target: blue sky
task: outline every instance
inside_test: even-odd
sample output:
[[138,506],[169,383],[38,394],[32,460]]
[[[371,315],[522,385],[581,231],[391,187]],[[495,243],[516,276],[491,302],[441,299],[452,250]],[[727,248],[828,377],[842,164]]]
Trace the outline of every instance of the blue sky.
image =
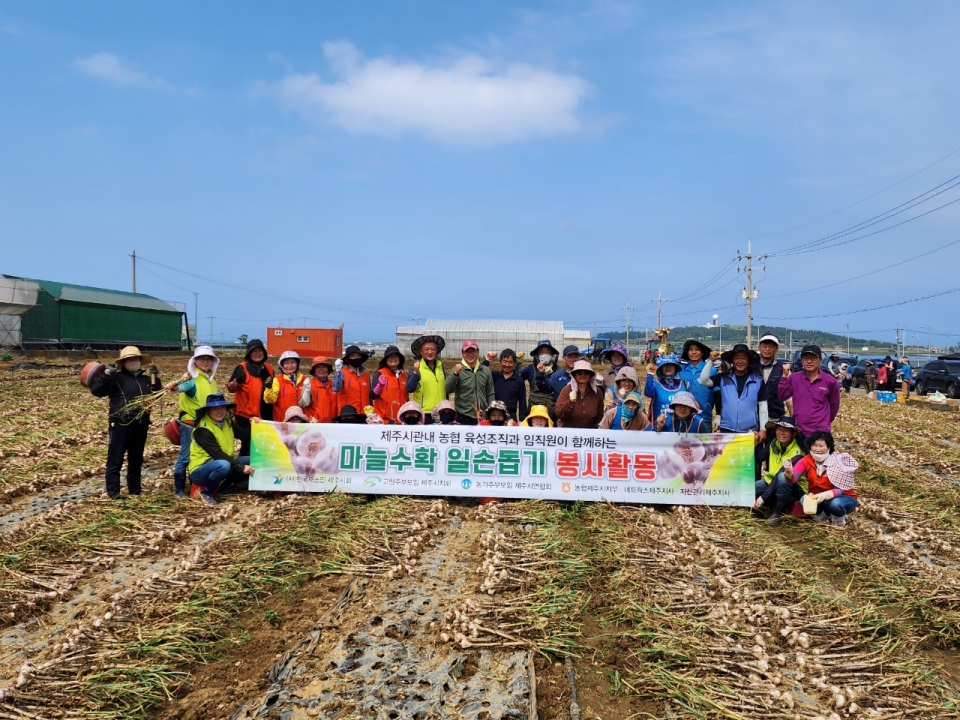
[[757,267],[756,322],[841,331],[892,340],[895,325],[960,337],[956,293],[870,312],[854,312],[960,288],[957,272],[959,241],[960,202],[889,230],[882,229],[960,198],[960,187],[842,238],[846,244],[792,256],[776,254],[848,230],[960,175],[957,126],[960,6],[955,3],[607,3],[162,3],[0,3],[0,221],[5,241],[0,272],[121,289],[130,287],[130,251],[141,256],[138,290],[192,305],[197,290],[202,339],[214,315],[214,336],[262,335],[264,326],[307,316],[311,325],[345,324],[347,339],[386,338],[416,317],[561,319],[580,328],[622,329],[625,305],[635,307],[635,328],[655,323],[654,298],[663,291],[665,323],[745,322],[735,256],[752,237],[754,253],[772,255]]

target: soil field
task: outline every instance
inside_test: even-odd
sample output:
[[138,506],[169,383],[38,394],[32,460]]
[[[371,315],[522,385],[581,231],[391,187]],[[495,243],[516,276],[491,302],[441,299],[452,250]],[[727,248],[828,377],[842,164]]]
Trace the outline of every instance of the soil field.
[[[844,529],[794,520],[772,529],[741,509],[512,502],[484,506],[427,499],[333,495],[226,495],[218,507],[173,499],[172,465],[176,454],[160,427],[177,410],[173,396],[155,413],[147,453],[144,493],[118,502],[105,498],[102,476],[106,451],[106,401],[94,398],[78,382],[79,363],[39,363],[30,367],[0,366],[0,674],[0,718],[298,719],[303,718],[431,718],[616,720],[630,718],[960,719],[960,418],[923,408],[845,396],[835,433],[841,447],[861,460],[856,482],[863,502]],[[165,378],[178,377],[186,360],[161,358]]]

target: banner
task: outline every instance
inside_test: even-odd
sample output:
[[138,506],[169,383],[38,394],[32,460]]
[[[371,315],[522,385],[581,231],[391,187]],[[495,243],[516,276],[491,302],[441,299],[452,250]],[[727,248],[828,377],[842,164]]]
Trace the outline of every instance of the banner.
[[754,440],[752,434],[683,435],[668,433],[586,430],[555,428],[276,423],[263,421],[252,424],[251,490],[515,498],[651,503],[751,506],[754,500]]

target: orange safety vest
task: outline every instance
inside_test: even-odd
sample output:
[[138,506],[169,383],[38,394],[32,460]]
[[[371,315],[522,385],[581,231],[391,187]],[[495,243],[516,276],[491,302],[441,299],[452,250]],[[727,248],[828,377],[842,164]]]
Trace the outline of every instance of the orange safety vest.
[[[311,377],[311,405],[304,410],[309,419],[314,420],[319,423],[330,423],[337,414],[337,400],[332,388],[332,374],[324,385],[315,377]],[[362,412],[362,408],[357,410]]]
[[[244,370],[247,379],[237,390],[234,394],[233,400],[236,405],[236,416],[244,418],[261,418],[261,403],[263,391],[263,380],[251,373],[246,360],[240,364]],[[264,367],[272,378],[274,374],[273,367],[265,363]]]
[[378,375],[386,378],[386,384],[382,389],[380,395],[374,399],[373,406],[377,414],[382,418],[385,423],[399,422],[396,416],[400,407],[408,401],[407,380],[407,375],[404,371],[397,376],[387,368],[381,368]]
[[365,369],[359,377],[353,370],[344,368],[342,372],[343,386],[341,390],[337,395],[337,414],[347,405],[353,406],[358,413],[363,413],[363,409],[369,404],[370,394],[370,375]]
[[306,377],[301,375],[296,385],[292,382],[287,375],[282,374],[275,376],[274,385],[278,392],[277,400],[273,404],[273,422],[283,422],[286,410],[293,406],[298,405],[298,403],[303,383]]

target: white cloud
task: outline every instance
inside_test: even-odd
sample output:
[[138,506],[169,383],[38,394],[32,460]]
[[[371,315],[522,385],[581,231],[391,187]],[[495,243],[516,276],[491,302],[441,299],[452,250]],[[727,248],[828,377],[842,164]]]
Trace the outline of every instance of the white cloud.
[[153,78],[143,73],[132,70],[121,58],[109,53],[97,53],[86,58],[79,58],[74,61],[74,66],[82,72],[93,77],[105,80],[116,85],[162,85],[166,83],[160,78]]
[[288,74],[273,88],[283,103],[310,118],[330,122],[354,133],[390,135],[411,131],[448,142],[491,144],[576,133],[584,127],[578,113],[590,85],[578,76],[553,72],[517,62],[501,68],[474,54],[445,65],[399,62],[389,58],[365,59],[351,43],[342,41],[322,45],[336,79],[327,83],[316,74]]

